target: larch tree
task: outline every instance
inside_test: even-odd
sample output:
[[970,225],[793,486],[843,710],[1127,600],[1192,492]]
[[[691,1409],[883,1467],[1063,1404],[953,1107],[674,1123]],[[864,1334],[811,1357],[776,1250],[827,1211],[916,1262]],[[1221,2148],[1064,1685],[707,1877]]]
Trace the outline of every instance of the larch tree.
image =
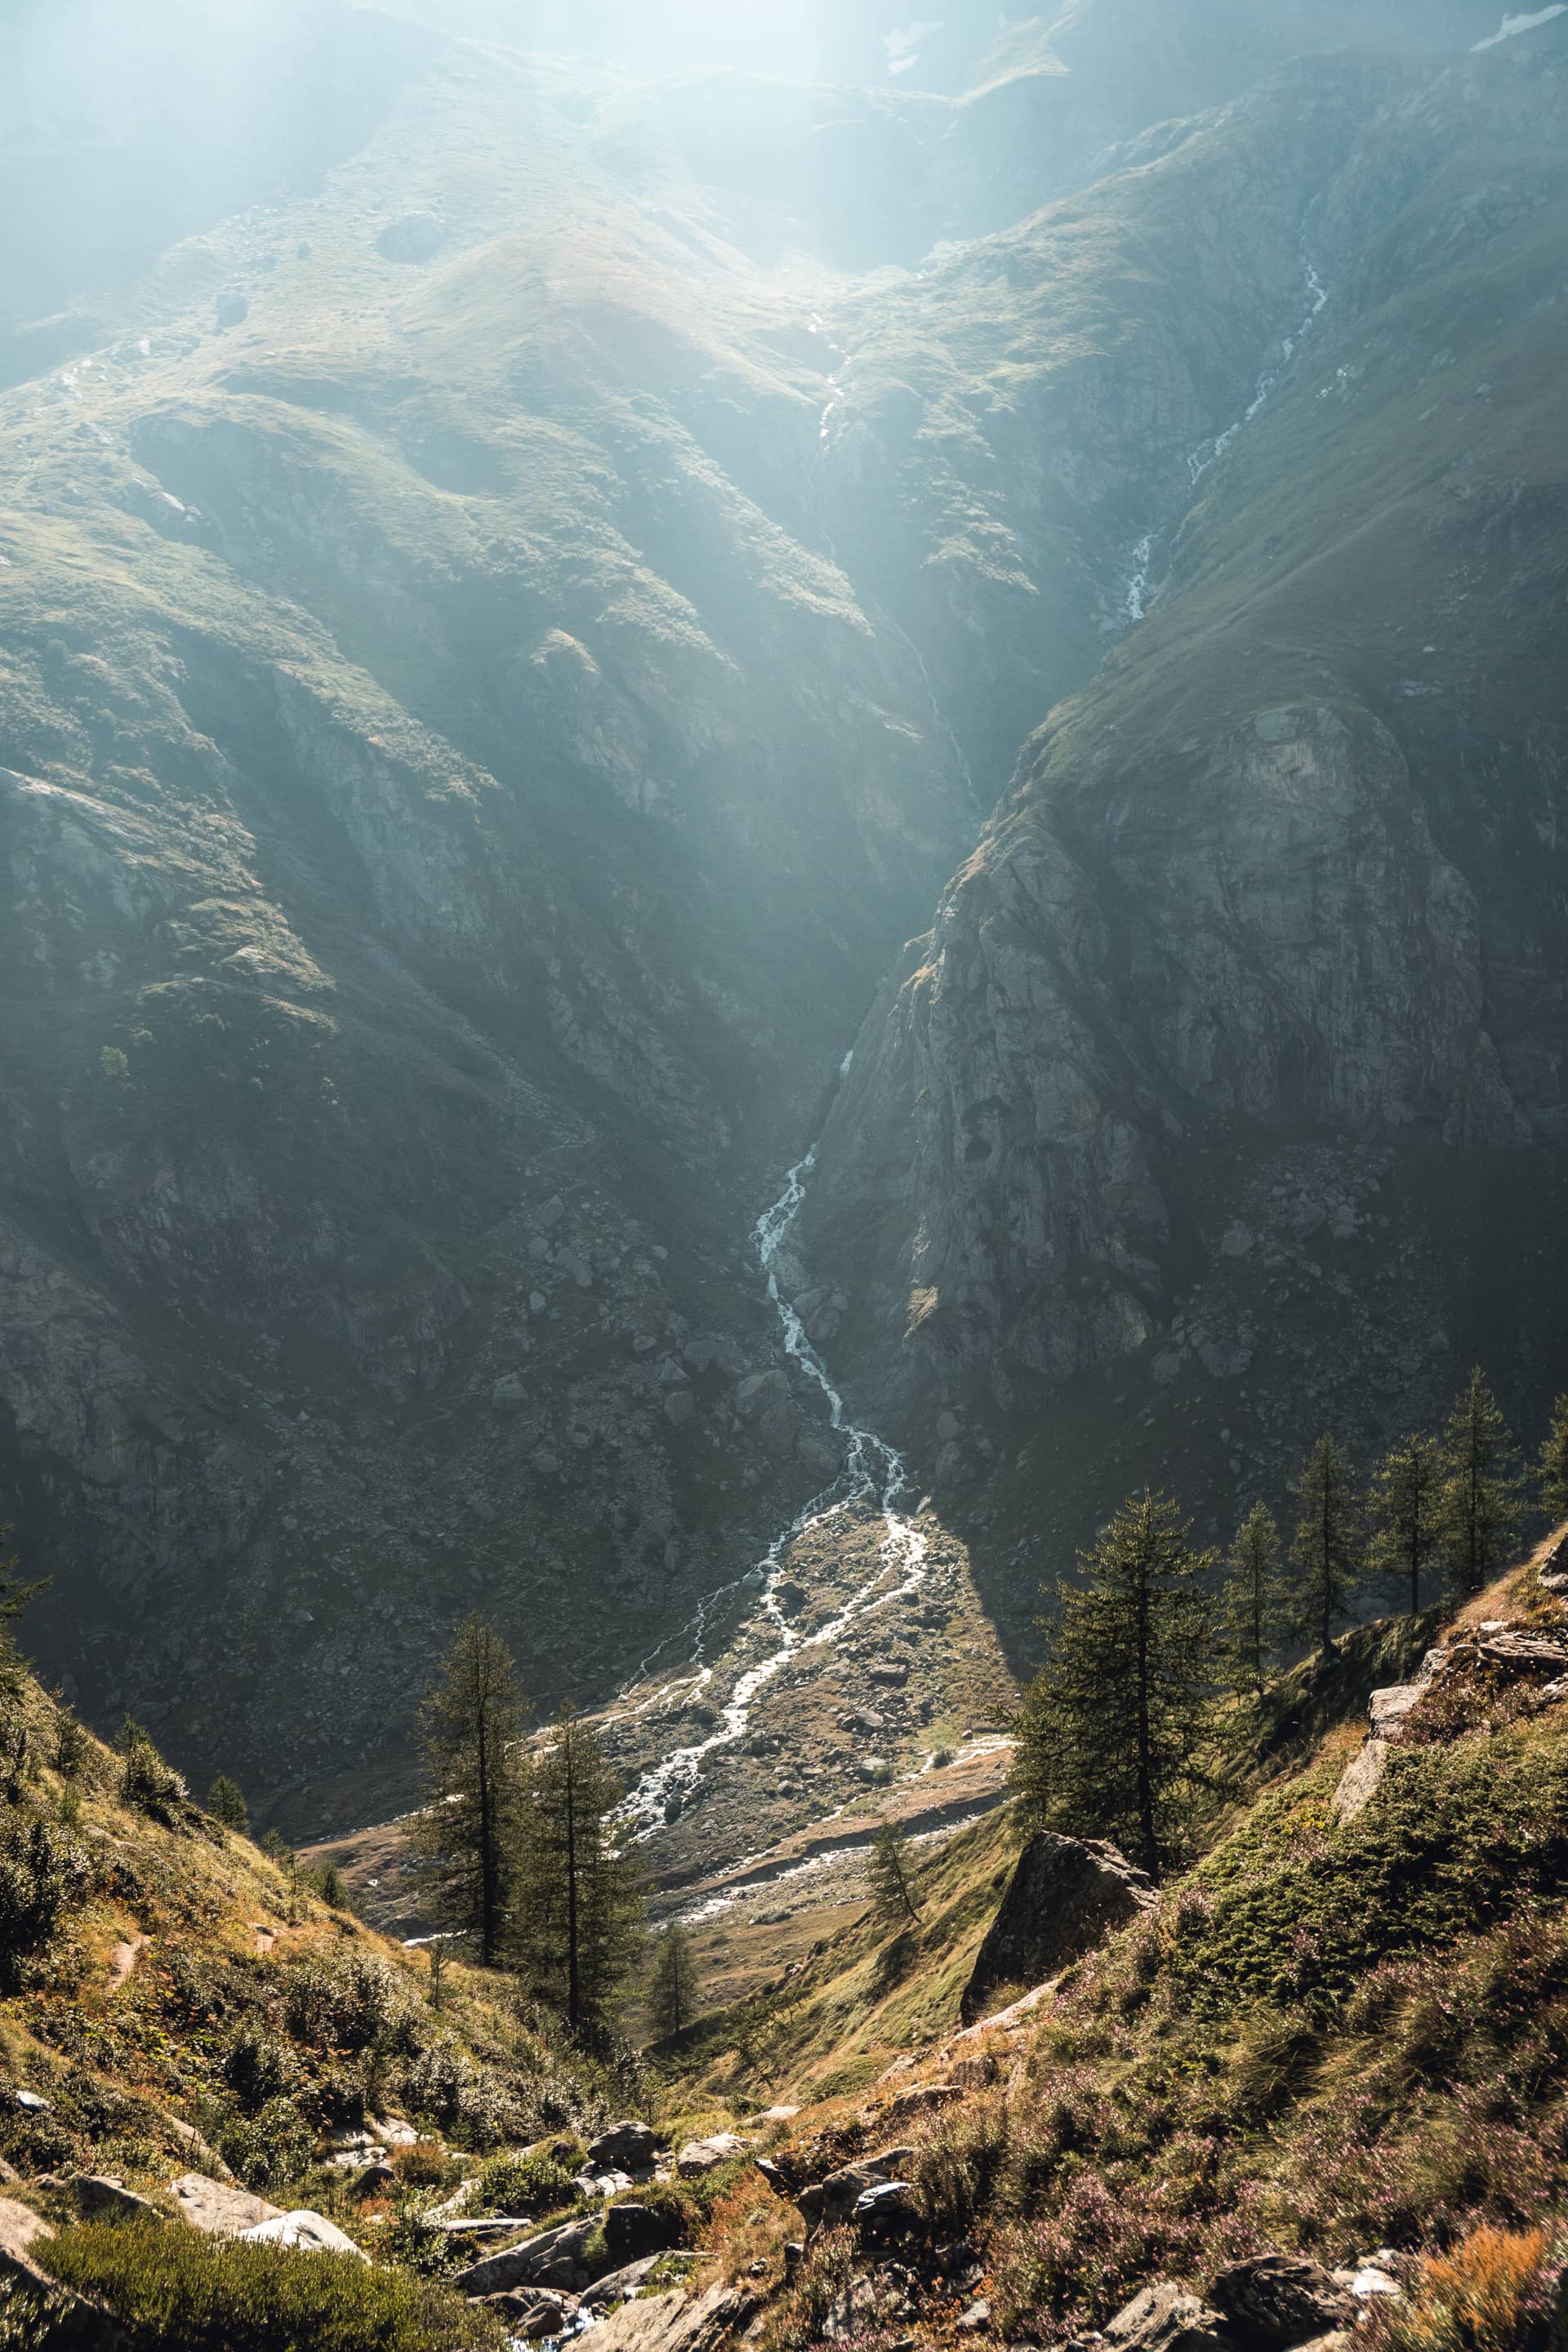
[[1568,1395],[1559,1395],[1554,1401],[1548,1433],[1542,1444],[1537,1469],[1538,1489],[1542,1508],[1554,1525],[1568,1517]]
[[526,1713],[511,1654],[496,1628],[476,1612],[459,1626],[420,1712],[422,1798],[410,1839],[421,1861],[427,1900],[439,1925],[471,1940],[481,1966],[496,1965],[506,1941],[519,1815],[521,1747]]
[[1280,1537],[1275,1519],[1262,1501],[1253,1505],[1237,1532],[1226,1563],[1220,1603],[1219,1630],[1229,1679],[1236,1689],[1261,1699],[1268,1666],[1289,1629],[1289,1590],[1282,1570]]
[[247,1801],[239,1786],[231,1777],[221,1773],[212,1783],[208,1791],[205,1808],[210,1816],[237,1833],[243,1834],[247,1832],[249,1820]]
[[568,1707],[560,1712],[542,1749],[530,1762],[521,1810],[513,1948],[521,1972],[536,1997],[563,2014],[573,2030],[603,2026],[616,1991],[637,1958],[643,1938],[643,1880],[625,1825],[614,1817],[625,1791],[603,1756],[592,1727]]
[[1447,1592],[1460,1601],[1479,1591],[1508,1566],[1519,1534],[1521,1505],[1518,1455],[1510,1431],[1479,1366],[1476,1366],[1456,1401],[1441,1439],[1442,1479],[1439,1499],[1439,1519]]
[[1371,1535],[1367,1557],[1369,1570],[1375,1575],[1402,1584],[1408,1592],[1410,1614],[1420,1613],[1424,1574],[1438,1546],[1443,1467],[1438,1447],[1429,1436],[1415,1433],[1392,1448],[1373,1473],[1367,1503]]
[[897,1822],[886,1818],[874,1830],[868,1858],[867,1874],[874,1911],[880,1921],[903,1927],[917,1922],[921,1915],[915,1874],[909,1853],[907,1837]]
[[658,1936],[649,1993],[650,2015],[656,2032],[661,2036],[679,2035],[696,2016],[700,1996],[696,1961],[689,1935],[679,1920],[674,1920]]
[[1030,1815],[1049,1827],[1115,1839],[1153,1876],[1174,1849],[1198,1781],[1197,1757],[1211,1720],[1215,1615],[1208,1590],[1218,1553],[1196,1550],[1175,1501],[1146,1491],[1125,1503],[1079,1562],[1079,1580],[1057,1586],[1057,1616],[1042,1623],[1048,1645],[1046,1663],[1026,1690],[1016,1717],[1013,1782]]
[[1358,1545],[1359,1514],[1353,1478],[1345,1454],[1331,1433],[1321,1435],[1294,1483],[1300,1510],[1290,1549],[1298,1631],[1308,1636],[1318,1635],[1324,1652],[1331,1647],[1335,1622],[1346,1617],[1362,1574]]

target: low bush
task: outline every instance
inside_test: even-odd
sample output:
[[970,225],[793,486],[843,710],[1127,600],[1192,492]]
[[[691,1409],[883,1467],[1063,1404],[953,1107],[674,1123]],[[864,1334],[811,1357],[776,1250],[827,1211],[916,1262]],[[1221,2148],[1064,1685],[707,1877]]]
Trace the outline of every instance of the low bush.
[[581,2163],[569,2165],[564,2156],[551,2148],[494,2157],[481,2167],[479,2188],[470,2200],[468,2210],[476,2214],[524,2215],[569,2201],[574,2196],[574,2180]]
[[67,1911],[84,1897],[89,1882],[89,1867],[84,1849],[37,1816],[30,1820],[14,1815],[0,1827],[0,1990],[9,1993],[19,1990],[27,1961],[50,1945]]
[[62,2284],[100,2298],[130,2332],[136,2352],[177,2346],[181,2352],[500,2352],[506,2339],[500,2321],[439,2284],[395,2269],[370,2268],[348,2256],[310,2255],[268,2245],[216,2242],[174,2223],[89,2224],[64,2230],[47,2243],[48,2269]]
[[1540,2230],[1514,2232],[1482,2226],[1450,2253],[1427,2261],[1407,2295],[1370,2315],[1367,2329],[1370,2352],[1542,2352],[1552,2334],[1552,2282],[1547,2269],[1547,2240]]

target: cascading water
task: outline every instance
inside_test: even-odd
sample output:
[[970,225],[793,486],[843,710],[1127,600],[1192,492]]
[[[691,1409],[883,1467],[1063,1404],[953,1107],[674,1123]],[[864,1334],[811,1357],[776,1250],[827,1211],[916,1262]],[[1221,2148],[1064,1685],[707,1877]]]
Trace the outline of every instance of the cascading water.
[[[1258,381],[1254,397],[1241,417],[1220,435],[1188,454],[1189,489],[1194,489],[1226,454],[1241,434],[1274,396],[1299,349],[1331,297],[1304,247],[1301,260],[1308,308],[1295,332],[1281,339],[1279,362],[1265,368]],[[1130,626],[1146,618],[1152,581],[1153,547],[1158,534],[1151,532],[1140,539],[1131,552],[1131,572],[1119,609],[1119,618]]]
[[[830,1422],[848,1441],[846,1463],[837,1480],[783,1529],[761,1561],[744,1577],[709,1599],[695,1632],[724,1599],[748,1587],[757,1591],[757,1625],[771,1645],[758,1661],[740,1672],[720,1708],[720,1727],[701,1742],[677,1749],[641,1777],[621,1808],[640,1840],[655,1835],[679,1811],[696,1788],[706,1759],[744,1738],[753,1701],[778,1675],[811,1651],[830,1649],[852,1625],[919,1589],[926,1573],[927,1538],[900,1504],[910,1491],[903,1455],[868,1428],[846,1423],[844,1402],[780,1281],[785,1241],[803,1202],[816,1157],[816,1146],[789,1171],[784,1189],[753,1226],[752,1235],[786,1351],[820,1391],[827,1405]],[[805,1534],[858,1508],[879,1514],[885,1527],[877,1570],[826,1623],[805,1634],[793,1629],[777,1595],[788,1551]],[[714,1670],[707,1668],[700,1679],[710,1685]]]

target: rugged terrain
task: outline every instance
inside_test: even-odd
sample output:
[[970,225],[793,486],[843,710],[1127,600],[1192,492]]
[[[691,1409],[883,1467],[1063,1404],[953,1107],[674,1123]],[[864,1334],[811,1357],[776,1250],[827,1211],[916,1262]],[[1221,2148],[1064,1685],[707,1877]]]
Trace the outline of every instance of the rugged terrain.
[[[96,1721],[131,1704],[195,1773],[231,1765],[289,1822],[335,1832],[391,1813],[407,1792],[407,1724],[446,1629],[477,1601],[510,1632],[539,1705],[633,1688],[622,1760],[638,1774],[703,1743],[713,1670],[754,1663],[755,1562],[798,1582],[802,1627],[853,1589],[885,1499],[921,1522],[953,1630],[921,1622],[898,1721],[869,1685],[885,1610],[836,1704],[808,1652],[668,1816],[670,1867],[714,1825],[713,1869],[807,1827],[875,1761],[902,1774],[996,1709],[1025,1652],[1038,1575],[1132,1478],[1167,1471],[1217,1525],[1240,1492],[1279,1492],[1308,1423],[1339,1411],[1360,1438],[1428,1409],[1471,1351],[1532,1401],[1556,1369],[1560,437],[1563,22],[1498,41],[1490,7],[1085,5],[998,29],[989,8],[912,28],[879,6],[699,22],[652,58],[641,12],[583,12],[530,55],[504,7],[272,10],[227,49],[197,10],[129,11],[114,58],[37,11],[6,30],[6,184],[39,223],[5,264],[1,520],[0,1499],[52,1587],[41,1652]],[[752,1225],[832,1107],[820,1160],[774,1272],[849,1404],[839,1419],[760,1278]],[[907,1491],[833,1488],[858,1423],[906,1445]]]

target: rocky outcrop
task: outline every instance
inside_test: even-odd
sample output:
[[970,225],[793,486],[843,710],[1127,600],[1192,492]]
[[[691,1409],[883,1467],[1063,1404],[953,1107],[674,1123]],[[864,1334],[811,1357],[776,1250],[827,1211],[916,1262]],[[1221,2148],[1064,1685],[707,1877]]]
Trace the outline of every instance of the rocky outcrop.
[[1042,1832],[1030,1838],[1015,1867],[997,1914],[979,1950],[961,2002],[961,2016],[966,2027],[981,2017],[993,1995],[1001,1988],[1041,1984],[1096,1947],[1110,1933],[1153,1907],[1157,1899],[1151,1881],[1112,1845]]

